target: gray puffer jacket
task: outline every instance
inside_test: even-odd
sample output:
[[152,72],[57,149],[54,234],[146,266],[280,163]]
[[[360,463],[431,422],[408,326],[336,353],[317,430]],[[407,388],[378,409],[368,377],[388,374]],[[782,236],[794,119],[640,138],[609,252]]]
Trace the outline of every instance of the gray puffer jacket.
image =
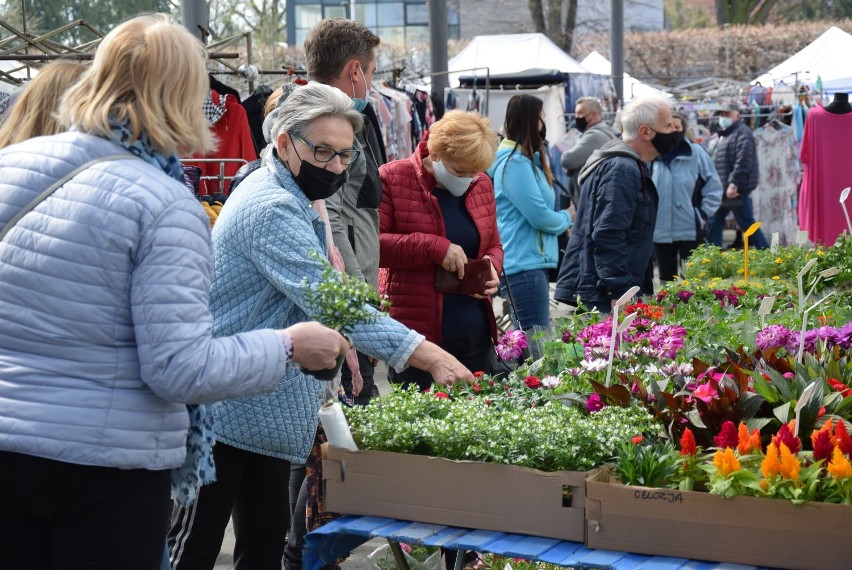
[[[76,464],[122,468],[168,469],[183,463],[188,423],[186,403],[205,403],[272,390],[286,372],[286,354],[282,343],[271,329],[214,339],[208,299],[212,267],[209,221],[195,197],[163,171],[127,153],[128,159],[98,163],[77,175],[26,216],[0,241],[0,449]],[[70,171],[92,159],[124,151],[110,140],[75,132],[32,140],[0,150],[0,226],[4,226],[23,206]]]

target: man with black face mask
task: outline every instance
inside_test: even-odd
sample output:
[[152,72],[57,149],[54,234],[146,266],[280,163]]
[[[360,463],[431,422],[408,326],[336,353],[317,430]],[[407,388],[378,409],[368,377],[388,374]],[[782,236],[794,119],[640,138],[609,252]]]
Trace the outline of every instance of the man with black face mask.
[[615,301],[633,286],[642,286],[645,281],[650,262],[658,199],[657,191],[645,164],[672,151],[678,142],[671,112],[666,101],[660,98],[649,97],[634,100],[622,114],[623,140],[613,140],[594,152],[580,173],[581,191],[573,231],[560,267],[555,294],[556,300],[573,305],[583,304],[587,309],[596,308],[602,312],[609,312]]
[[579,177],[580,171],[594,151],[600,148],[609,141],[619,137],[619,133],[609,125],[602,121],[602,109],[599,100],[594,97],[582,97],[577,100],[575,107],[575,126],[582,134],[579,140],[575,146],[563,152],[560,162],[571,177],[570,189],[575,205],[579,199]]

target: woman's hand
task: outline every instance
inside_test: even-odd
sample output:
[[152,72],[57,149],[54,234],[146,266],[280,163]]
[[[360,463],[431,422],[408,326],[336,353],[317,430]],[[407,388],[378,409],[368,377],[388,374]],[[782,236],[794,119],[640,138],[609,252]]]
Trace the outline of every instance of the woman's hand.
[[499,276],[496,271],[496,269],[491,261],[489,256],[485,255],[482,259],[488,259],[491,271],[491,276],[489,280],[485,282],[485,291],[480,295],[473,295],[474,298],[484,299],[496,294],[498,290],[499,282]]
[[284,329],[292,338],[294,347],[293,361],[307,369],[318,370],[323,370],[335,367],[338,356],[346,354],[350,347],[349,343],[345,337],[335,330],[326,327],[316,322],[301,322]]
[[467,258],[465,252],[459,245],[451,244],[444,259],[441,263],[441,265],[447,272],[456,272],[460,280],[464,275],[464,266],[467,262]]
[[434,381],[445,386],[459,381],[473,381],[473,374],[452,355],[448,353],[432,342],[424,340],[412,354],[407,364],[428,372],[432,375]]

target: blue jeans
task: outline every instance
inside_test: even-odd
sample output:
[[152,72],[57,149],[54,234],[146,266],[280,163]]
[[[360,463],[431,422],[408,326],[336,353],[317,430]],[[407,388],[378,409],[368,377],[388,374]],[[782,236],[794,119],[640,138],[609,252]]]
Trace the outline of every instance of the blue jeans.
[[[729,211],[733,212],[737,224],[742,231],[746,231],[755,221],[752,201],[750,197],[750,192],[742,192],[743,200],[743,206],[738,208],[732,208],[720,207],[714,215],[709,218],[708,223],[708,242],[721,247],[722,245],[722,233],[725,219]],[[769,244],[760,228],[750,237],[750,242],[752,246],[758,249],[764,249],[769,247]]]
[[[514,326],[518,327],[519,320],[522,331],[528,331],[536,327],[547,330],[550,326],[549,309],[549,296],[548,273],[546,269],[538,269],[525,271],[505,276],[501,279],[500,288],[500,293],[502,297],[510,299],[513,311],[511,315]],[[511,291],[507,293],[506,279]]]

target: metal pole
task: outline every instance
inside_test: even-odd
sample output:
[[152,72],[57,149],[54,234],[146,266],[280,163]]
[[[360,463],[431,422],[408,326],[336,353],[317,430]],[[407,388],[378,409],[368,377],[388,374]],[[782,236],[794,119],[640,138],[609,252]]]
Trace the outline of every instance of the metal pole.
[[198,37],[199,32],[198,27],[200,25],[205,29],[209,29],[209,24],[206,0],[181,0],[181,22],[194,36]]
[[349,19],[355,21],[357,21],[356,12],[356,0],[349,0]]
[[[448,30],[446,0],[434,0],[429,2],[429,25],[430,35],[431,69],[433,73],[446,72],[448,68]],[[448,75],[433,75],[432,80],[432,96],[443,101],[445,88],[449,86]]]
[[619,103],[623,101],[624,48],[624,0],[611,0],[611,24],[610,45],[611,73]]

